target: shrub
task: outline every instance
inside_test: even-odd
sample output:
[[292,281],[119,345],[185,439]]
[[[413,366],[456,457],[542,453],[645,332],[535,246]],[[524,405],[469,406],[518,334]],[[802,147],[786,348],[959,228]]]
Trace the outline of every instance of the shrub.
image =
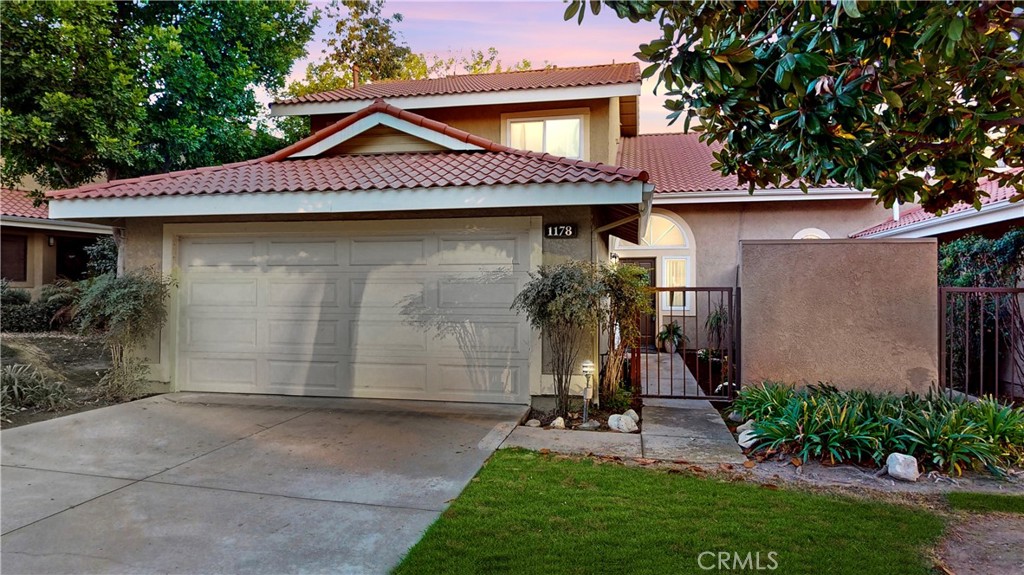
[[55,328],[52,322],[59,306],[40,300],[34,302],[19,304],[10,304],[6,303],[0,304],[0,331],[9,332],[38,332],[49,331]]
[[650,284],[647,272],[644,268],[630,264],[611,264],[600,266],[600,278],[604,293],[607,298],[607,317],[603,318],[608,352],[604,370],[600,380],[601,391],[600,396],[602,403],[615,400],[619,395],[620,385],[624,377],[624,368],[627,350],[638,345],[640,334],[640,327],[635,318],[652,312]]
[[822,384],[798,391],[779,383],[768,382],[742,390],[732,408],[755,421],[754,432],[759,442],[755,449],[791,453],[806,461],[812,458],[834,462],[871,460],[880,465],[890,453],[899,452],[915,456],[926,466],[958,474],[968,469],[985,468],[996,474],[1002,474],[1000,466],[1024,463],[1024,409],[1005,406],[990,398],[973,403],[932,392],[925,396],[910,395],[876,394],[861,390],[841,391],[830,385]]
[[85,283],[77,304],[76,320],[83,331],[97,331],[101,333],[104,343],[111,355],[112,368],[101,378],[100,385],[109,398],[126,399],[136,396],[145,382],[147,369],[144,361],[138,357],[138,352],[163,325],[166,319],[166,300],[170,293],[171,281],[151,270],[132,271],[118,278],[111,274],[105,274]]
[[596,329],[602,316],[601,300],[604,295],[598,268],[594,263],[579,261],[570,261],[559,265],[541,266],[514,300],[512,308],[527,315],[532,326],[543,331],[551,350],[551,361],[555,387],[556,413],[564,418],[568,413],[570,378],[579,366],[578,361],[583,342]]
[[112,236],[101,236],[94,243],[83,248],[89,258],[87,265],[87,269],[89,277],[95,277],[107,274],[116,274],[117,267],[118,253],[117,244]]
[[26,409],[43,409],[49,411],[56,411],[67,407],[72,403],[68,397],[65,385],[61,382],[49,382],[36,370],[30,366],[20,364],[4,365],[0,372],[0,407],[3,419],[9,421],[10,416]]
[[28,304],[31,299],[30,293],[23,289],[19,289],[10,287],[9,281],[5,279],[0,279],[0,304],[7,306],[11,306]]

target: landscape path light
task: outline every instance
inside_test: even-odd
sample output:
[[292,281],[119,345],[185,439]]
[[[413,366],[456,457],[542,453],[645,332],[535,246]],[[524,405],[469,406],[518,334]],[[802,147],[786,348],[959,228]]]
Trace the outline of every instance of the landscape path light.
[[595,363],[588,359],[582,362],[581,371],[586,379],[586,385],[583,391],[583,421],[585,424],[588,420],[588,408],[592,395],[591,379],[595,372]]

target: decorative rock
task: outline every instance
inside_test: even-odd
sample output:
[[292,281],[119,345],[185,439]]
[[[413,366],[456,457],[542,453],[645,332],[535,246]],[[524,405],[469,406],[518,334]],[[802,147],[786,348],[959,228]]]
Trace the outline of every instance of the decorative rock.
[[539,427],[541,426],[541,422],[539,420],[535,419],[529,419],[525,424],[525,426],[530,427]]
[[739,434],[738,441],[739,447],[746,449],[751,447],[755,445],[758,441],[755,433],[752,429],[748,429],[743,431]]
[[886,464],[886,469],[888,474],[895,479],[911,482],[916,482],[920,475],[916,457],[898,453],[892,453],[887,457]]
[[638,430],[637,424],[630,418],[622,415],[614,414],[609,417],[608,424],[609,428],[615,431],[626,433],[631,433]]
[[731,411],[727,417],[728,421],[735,423],[740,423],[744,422],[744,418],[742,414],[737,411]]
[[564,419],[562,417],[558,417],[549,425],[553,429],[565,429],[566,427]]
[[621,414],[625,417],[632,419],[634,423],[638,423],[640,419],[639,415],[632,409],[630,409]]
[[577,426],[577,430],[597,430],[600,426],[600,422],[592,419]]
[[736,433],[741,434],[746,431],[751,431],[753,428],[754,422],[755,421],[751,419],[736,428]]

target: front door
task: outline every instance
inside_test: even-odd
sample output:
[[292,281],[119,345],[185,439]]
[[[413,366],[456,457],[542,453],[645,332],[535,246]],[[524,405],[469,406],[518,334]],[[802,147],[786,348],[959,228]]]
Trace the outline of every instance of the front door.
[[[652,290],[651,301],[651,305],[652,313],[640,318],[640,344],[641,348],[652,349],[656,348],[656,343],[655,339],[657,332],[656,322],[654,313],[657,308],[656,296]],[[653,289],[656,285],[656,258],[629,258],[619,260],[624,264],[630,264],[638,266],[644,269],[647,273],[650,285]]]

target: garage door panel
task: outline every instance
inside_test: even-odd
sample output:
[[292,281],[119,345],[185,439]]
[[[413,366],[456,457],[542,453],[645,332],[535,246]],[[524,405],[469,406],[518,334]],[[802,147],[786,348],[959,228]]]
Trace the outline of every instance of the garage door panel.
[[213,345],[220,350],[256,351],[258,341],[258,320],[254,318],[229,318],[221,317],[202,316],[186,318],[184,328],[186,335],[185,343],[187,348],[194,349],[202,349]]
[[402,364],[383,358],[378,361],[366,360],[353,361],[350,365],[351,378],[354,390],[392,392],[427,391],[427,366],[422,364]]
[[509,396],[518,396],[521,374],[520,368],[503,364],[491,365],[456,363],[449,363],[439,365],[439,376],[436,380],[435,391],[449,395],[460,395],[471,397],[482,394],[492,397]]
[[340,390],[339,384],[342,377],[340,361],[307,361],[267,359],[268,385],[272,393],[315,395],[337,395]]
[[456,238],[440,238],[438,263],[442,265],[496,265],[509,266],[521,263],[522,259],[520,255],[521,248],[520,243],[515,236],[504,236],[502,237]]
[[349,280],[349,306],[355,310],[362,308],[368,308],[376,310],[397,310],[398,306],[409,304],[414,305],[426,305],[427,280],[407,278],[356,278]]
[[363,319],[354,319],[349,321],[350,339],[353,351],[385,352],[391,351],[414,352],[428,352],[427,334],[400,321],[394,321]]
[[213,268],[222,268],[230,267],[237,268],[241,271],[247,268],[258,268],[260,261],[256,240],[250,239],[225,240],[217,239],[204,239],[191,241],[183,247],[181,257],[182,267],[189,271]]
[[257,302],[258,283],[256,278],[249,279],[215,278],[194,279],[187,283],[185,291],[187,295],[186,304],[190,306],[238,306],[242,307],[255,306]]
[[245,391],[251,389],[257,382],[258,361],[254,358],[202,357],[191,357],[184,360],[185,368],[189,383],[196,385],[224,385],[226,391]]
[[296,240],[278,241],[273,240],[268,243],[268,253],[266,261],[268,267],[305,267],[309,266],[322,267],[335,267],[339,265],[339,252],[338,239],[323,239],[318,241],[300,241]]
[[439,308],[462,308],[469,307],[481,309],[488,308],[503,310],[507,310],[512,300],[518,292],[518,283],[514,277],[496,279],[487,277],[467,278],[446,277],[439,280],[438,292],[439,296]]
[[521,324],[505,321],[490,321],[479,319],[470,324],[468,318],[465,324],[461,324],[465,327],[451,336],[438,338],[438,350],[448,352],[459,352],[471,354],[475,357],[502,357],[512,353],[513,359],[527,359],[529,340],[523,337]]
[[339,327],[343,320],[317,318],[315,319],[270,319],[266,320],[268,327],[268,345],[271,349],[276,348],[292,348],[297,347],[301,349],[312,348],[317,352],[322,348],[326,350],[335,350],[340,347],[339,334]]
[[267,305],[273,306],[313,308],[337,308],[340,304],[338,285],[338,280],[330,278],[269,278],[267,288]]
[[423,266],[427,265],[428,245],[427,238],[405,237],[397,238],[353,238],[350,243],[350,265],[357,266]]

